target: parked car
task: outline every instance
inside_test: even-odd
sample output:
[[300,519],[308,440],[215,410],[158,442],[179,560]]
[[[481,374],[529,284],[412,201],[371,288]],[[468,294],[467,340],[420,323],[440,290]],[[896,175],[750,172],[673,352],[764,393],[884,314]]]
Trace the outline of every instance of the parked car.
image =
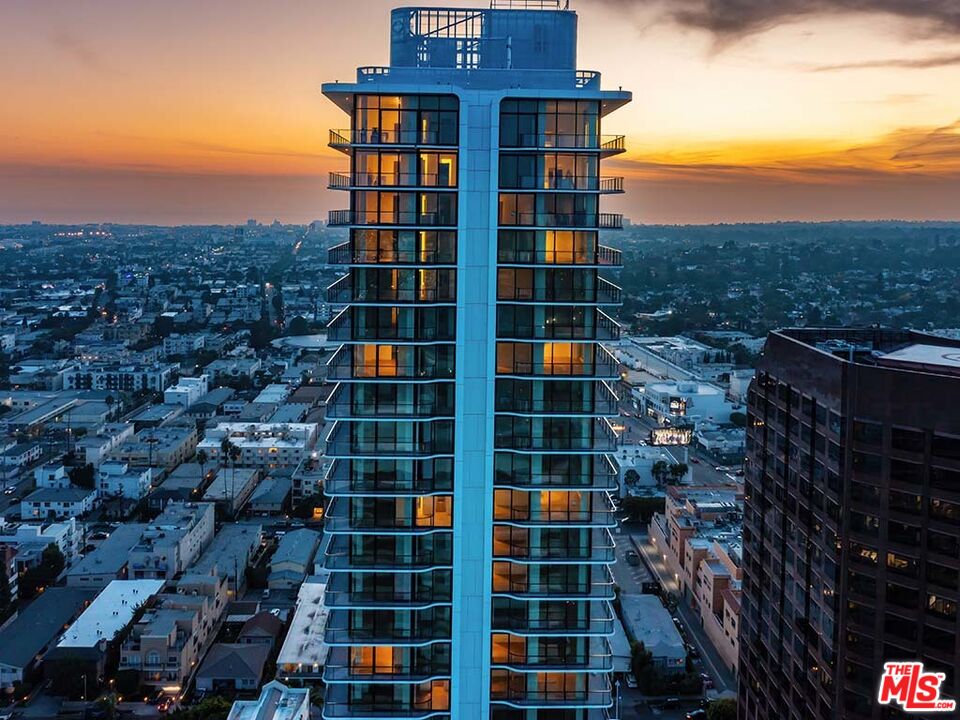
[[626,552],[625,557],[628,564],[632,566],[638,566],[640,563],[640,559],[636,551],[631,550]]
[[704,720],[707,718],[707,714],[705,710],[701,709],[698,709],[693,711],[686,714],[686,720]]
[[625,677],[625,682],[627,687],[631,689],[635,689],[639,686],[636,677],[632,673],[628,673]]

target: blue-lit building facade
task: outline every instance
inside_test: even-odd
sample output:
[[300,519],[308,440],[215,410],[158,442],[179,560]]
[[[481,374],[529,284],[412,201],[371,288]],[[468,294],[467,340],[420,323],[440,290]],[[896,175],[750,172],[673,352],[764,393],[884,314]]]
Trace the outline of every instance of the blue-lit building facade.
[[541,4],[487,9],[398,8],[391,16],[391,65],[359,68],[356,82],[325,85],[322,92],[348,114],[350,129],[331,131],[330,144],[345,155],[344,171],[331,174],[330,185],[349,197],[349,208],[331,213],[330,224],[349,227],[349,241],[330,249],[331,260],[348,272],[328,289],[330,301],[345,306],[329,325],[328,336],[344,343],[329,363],[329,378],[336,382],[326,413],[335,422],[327,438],[325,454],[334,461],[326,481],[329,578],[325,718],[580,720],[610,717],[614,583],[608,565],[614,561],[610,491],[616,488],[617,472],[607,453],[614,449],[617,364],[601,343],[618,338],[619,326],[609,313],[621,294],[600,272],[620,264],[619,252],[599,244],[599,230],[620,227],[621,216],[600,212],[600,195],[623,191],[622,179],[601,176],[601,160],[624,150],[623,138],[600,133],[605,116],[630,100],[628,92],[601,90],[599,74],[576,70],[576,13]]

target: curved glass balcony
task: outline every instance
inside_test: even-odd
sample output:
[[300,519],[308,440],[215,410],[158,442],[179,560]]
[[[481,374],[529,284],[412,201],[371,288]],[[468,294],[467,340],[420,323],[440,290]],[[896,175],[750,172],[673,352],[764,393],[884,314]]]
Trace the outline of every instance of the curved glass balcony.
[[542,636],[611,636],[615,630],[616,616],[610,603],[563,603],[563,613],[551,615],[538,609],[543,603],[536,604],[522,601],[505,601],[499,598],[494,605],[491,629],[525,637]]
[[383,305],[406,304],[456,304],[456,288],[455,269],[429,270],[388,269],[376,270],[361,268],[341,277],[325,289],[328,303],[361,305],[366,304]]
[[422,385],[398,385],[382,383],[376,388],[366,390],[364,385],[338,383],[327,400],[325,416],[327,420],[373,418],[418,419],[454,417],[454,387],[452,383],[434,383]]
[[583,673],[579,676],[562,673],[543,672],[541,677],[533,678],[525,673],[516,673],[501,668],[491,673],[491,702],[518,708],[554,708],[558,706],[589,708],[608,708],[613,704],[612,690],[608,674],[604,673]]
[[341,347],[327,363],[327,379],[353,383],[393,381],[400,382],[427,383],[455,379],[455,348],[453,344],[422,347],[387,344],[362,344]]
[[495,454],[495,468],[494,483],[497,487],[525,489],[538,488],[573,489],[585,492],[615,490],[619,488],[619,470],[609,455],[591,456],[537,456],[521,455],[505,452]]
[[[366,682],[417,684],[450,677],[450,653],[448,644],[441,643],[422,646],[402,646],[395,648],[383,647],[379,653],[370,646],[335,646],[330,648],[322,677],[325,683]],[[381,653],[387,657],[381,658]]]
[[371,343],[376,341],[399,344],[449,343],[455,341],[455,308],[443,306],[437,307],[354,307],[348,306],[334,317],[327,327],[327,339],[346,343]]
[[498,379],[495,394],[495,412],[520,415],[595,416],[615,417],[619,415],[618,397],[605,382],[562,381],[558,379],[551,382]]
[[[603,636],[590,638],[574,638],[575,644],[581,646],[576,650],[567,654],[553,653],[534,650],[528,651],[504,648],[501,653],[494,652],[491,667],[526,673],[535,672],[613,672],[613,655],[608,641]],[[531,639],[517,644],[528,649],[532,645],[540,644]]]
[[565,340],[573,342],[589,340],[619,340],[622,326],[601,310],[595,308],[560,305],[546,307],[521,305],[497,305],[497,339],[502,340],[533,340],[552,341]]
[[[494,561],[493,595],[519,599],[582,600],[613,600],[615,596],[614,588],[615,584],[613,576],[606,564],[582,567],[579,572],[561,574],[547,579],[533,579],[529,577],[532,573],[527,566],[519,563]],[[540,570],[540,574],[553,568],[547,566],[537,568],[533,566],[532,571]]]
[[332,537],[324,559],[324,568],[333,571],[353,570],[361,572],[417,571],[448,568],[452,565],[452,535],[448,534],[444,537],[439,535],[403,537],[397,536],[384,536],[374,533],[372,537],[338,535]]
[[439,680],[418,685],[404,685],[395,689],[388,684],[373,683],[359,678],[350,686],[338,683],[332,684],[324,690],[323,718],[335,719],[348,718],[354,720],[450,720],[449,709],[449,680]]
[[[494,506],[494,524],[522,527],[594,527],[611,528],[617,526],[612,499],[608,493],[586,493],[561,491],[557,490],[527,492],[503,490],[498,490],[495,495]],[[537,501],[542,493],[554,496],[576,494],[581,501],[577,507],[529,507],[530,499],[524,498],[525,504],[521,507],[500,504],[503,502],[517,501],[518,497],[531,496],[533,501]],[[567,501],[562,499],[553,501],[558,505],[564,505]]]
[[547,343],[541,344],[530,342],[497,342],[497,377],[538,378],[545,380],[558,379],[583,379],[620,380],[619,361],[600,344]]
[[[551,287],[546,284],[552,279],[549,275],[543,279],[546,283],[535,286],[528,284],[535,279],[529,271],[524,271],[532,276],[522,279],[513,276],[525,272],[512,269],[501,269],[500,276],[503,281],[498,285],[497,302],[508,303],[543,303],[552,304],[556,303],[588,305],[609,305],[613,306],[622,304],[622,292],[619,287],[601,278],[595,278],[596,283],[589,287],[586,282],[582,287],[562,286]],[[509,279],[504,276],[509,273]],[[593,281],[594,277],[587,280]]]
[[415,535],[449,531],[452,526],[452,502],[450,496],[439,495],[413,498],[398,498],[392,502],[387,498],[353,498],[337,497],[332,500],[325,516],[325,531],[332,534],[343,533],[354,535],[362,531],[385,535],[394,534]]
[[389,458],[428,457],[453,455],[453,422],[448,420],[430,420],[408,423],[393,421],[376,422],[365,420],[358,420],[353,422],[337,421],[326,438],[325,455],[330,458],[353,458],[372,457]]
[[581,543],[573,539],[570,543],[560,544],[555,539],[512,533],[503,538],[495,531],[493,547],[493,556],[495,560],[508,560],[512,562],[525,564],[610,564],[616,561],[615,545],[609,528],[595,528],[585,542]]
[[618,446],[618,435],[606,418],[597,419],[584,423],[581,418],[548,418],[501,415],[495,419],[495,449],[527,452],[609,453]]
[[419,496],[453,491],[453,460],[448,458],[426,460],[350,459],[334,460],[324,481],[324,493],[329,496]]
[[347,611],[335,610],[330,613],[324,633],[324,641],[330,646],[376,645],[401,646],[422,646],[450,641],[451,627],[450,608],[437,608],[432,610],[407,612],[385,611],[353,611],[353,619]]
[[414,574],[409,573],[384,575],[371,573],[353,577],[349,572],[331,572],[324,597],[324,603],[327,608],[416,610],[451,604],[450,570],[433,570]]

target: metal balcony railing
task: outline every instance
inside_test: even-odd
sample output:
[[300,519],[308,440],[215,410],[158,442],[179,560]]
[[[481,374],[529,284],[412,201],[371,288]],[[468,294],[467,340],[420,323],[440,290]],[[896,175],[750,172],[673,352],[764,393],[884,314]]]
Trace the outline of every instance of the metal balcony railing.
[[373,173],[357,171],[352,174],[348,172],[329,172],[328,188],[333,189],[369,188],[376,189],[404,189],[447,190],[455,191],[457,187],[457,178],[455,173],[444,172],[440,173],[429,173],[413,171],[408,173],[394,172],[383,172]]
[[599,190],[602,194],[622,194],[624,191],[624,178],[621,176],[614,176],[610,177],[600,177]]
[[602,245],[598,247],[598,264],[611,267],[623,267],[622,254],[620,250],[610,247]]
[[408,130],[369,128],[368,129],[359,128],[355,129],[330,129],[329,142],[330,147],[342,150],[357,145],[391,145],[430,146],[456,148],[457,142],[455,130],[424,129]]
[[[389,287],[367,287],[357,286],[353,281],[352,276],[348,274],[342,277],[326,288],[327,302],[333,304],[391,303],[404,304],[456,304],[456,290],[455,281],[444,287],[397,288]],[[415,273],[415,270],[402,270],[398,273]]]
[[[515,683],[508,680],[501,685],[495,682],[491,689],[491,702],[504,704],[516,707],[538,707],[554,705],[586,708],[590,707],[605,708],[610,707],[613,701],[610,683],[606,674],[599,673],[595,675],[587,675],[583,689],[524,689],[525,683]],[[525,678],[526,674],[510,672],[511,675],[517,674]]]
[[328,216],[328,226],[377,226],[381,225],[394,226],[457,227],[456,211],[417,211],[399,210],[391,212],[384,210],[379,211],[351,210],[330,210]]
[[421,250],[398,250],[391,248],[352,248],[349,241],[328,248],[328,263],[336,265],[365,264],[426,266],[439,265],[456,265],[456,249],[443,250],[439,249]]
[[622,214],[610,213],[600,213],[598,217],[598,222],[597,226],[601,229],[623,229],[623,218]]
[[534,149],[553,150],[557,149],[572,150],[598,151],[603,155],[612,155],[621,153],[625,151],[625,135],[606,135],[570,133],[529,133],[520,135],[517,144],[508,146],[502,145],[500,149],[507,150]]
[[[611,388],[605,382],[593,382],[591,397],[585,398],[539,397],[541,398],[521,397],[516,394],[497,398],[495,411],[505,413],[585,416],[590,415],[600,415],[615,416],[619,415],[618,398]],[[576,386],[586,384],[577,382]]]
[[392,475],[383,471],[361,475],[351,476],[350,464],[340,461],[335,461],[324,479],[324,493],[330,496],[370,495],[404,496],[409,495],[421,495],[452,490],[453,482],[450,472],[444,472],[435,467],[434,461],[412,461],[409,476],[398,472]]

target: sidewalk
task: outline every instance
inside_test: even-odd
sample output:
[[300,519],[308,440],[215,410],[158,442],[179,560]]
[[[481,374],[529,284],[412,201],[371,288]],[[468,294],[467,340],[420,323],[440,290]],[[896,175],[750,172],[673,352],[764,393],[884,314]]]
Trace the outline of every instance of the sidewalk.
[[[685,598],[680,598],[677,608],[677,613],[689,638],[700,654],[702,660],[714,683],[714,690],[718,693],[730,691],[735,693],[737,688],[736,679],[717,652],[703,630],[698,616],[690,607]],[[631,534],[630,538],[650,572],[658,578],[666,591],[674,593],[679,597],[679,586],[676,580],[666,567],[659,555],[655,553],[653,546],[648,543],[646,535]]]

